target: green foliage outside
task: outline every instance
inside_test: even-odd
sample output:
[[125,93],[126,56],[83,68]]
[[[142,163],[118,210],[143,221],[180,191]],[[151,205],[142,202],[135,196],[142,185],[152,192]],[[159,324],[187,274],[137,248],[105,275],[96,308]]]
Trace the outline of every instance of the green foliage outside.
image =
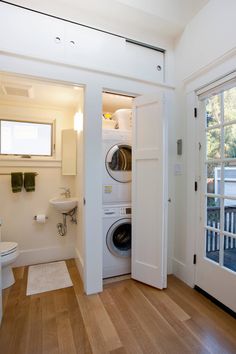
[[[212,96],[206,100],[206,126],[209,127],[220,125],[221,121],[221,115],[223,112],[224,118],[224,122],[236,121],[236,87],[231,89],[217,95]],[[212,129],[207,132],[207,159],[219,159],[221,156],[221,139],[224,139],[224,158],[236,158],[236,124],[232,124],[224,128],[224,134],[221,135],[221,129],[219,128]],[[209,184],[208,189],[210,189],[210,186],[214,186],[215,168],[220,166],[218,164],[210,163],[209,162],[207,170],[208,184]],[[220,218],[220,214],[219,210],[214,210],[208,212],[208,222],[212,221],[219,222]],[[207,198],[207,204],[208,208],[215,207],[219,207],[219,198]],[[232,164],[227,162],[227,167]],[[221,102],[223,102],[223,106],[221,108]],[[231,165],[235,166],[235,163]]]
[[[236,87],[233,88],[222,93],[217,95],[215,95],[206,100],[206,124],[208,128],[215,125],[220,124],[221,120],[221,111],[224,112],[224,121],[228,122],[236,120]],[[236,124],[231,124],[233,125],[226,126],[224,130],[224,141],[225,158],[236,158]],[[207,157],[216,159],[220,157],[220,141],[221,137],[220,128],[210,130],[207,134]],[[223,107],[221,107],[221,95],[223,99]]]

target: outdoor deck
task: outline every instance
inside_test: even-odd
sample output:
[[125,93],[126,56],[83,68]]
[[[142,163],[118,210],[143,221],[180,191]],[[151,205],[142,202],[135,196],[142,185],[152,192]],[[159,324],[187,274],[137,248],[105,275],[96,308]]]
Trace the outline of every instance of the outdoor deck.
[[[235,248],[233,249],[228,249],[224,251],[224,266],[236,272],[236,250]],[[214,251],[208,252],[206,254],[207,258],[209,258],[214,261],[218,263],[219,261],[219,249],[218,251]]]
[[[224,235],[224,244],[223,263],[224,267],[236,272],[236,238],[230,236]],[[219,232],[212,230],[206,229],[206,257],[218,263],[219,263],[220,236]],[[229,233],[236,234],[236,206],[226,206],[224,216],[224,230]],[[220,206],[207,206],[207,225],[216,229],[220,229]]]

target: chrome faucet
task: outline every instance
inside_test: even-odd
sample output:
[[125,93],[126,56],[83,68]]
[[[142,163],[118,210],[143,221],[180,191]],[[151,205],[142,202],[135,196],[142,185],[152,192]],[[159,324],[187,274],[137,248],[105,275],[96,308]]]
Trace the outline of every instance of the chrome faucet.
[[65,187],[61,187],[59,188],[64,190],[65,191],[60,194],[63,195],[64,195],[66,199],[67,198],[70,198],[71,196],[70,188]]

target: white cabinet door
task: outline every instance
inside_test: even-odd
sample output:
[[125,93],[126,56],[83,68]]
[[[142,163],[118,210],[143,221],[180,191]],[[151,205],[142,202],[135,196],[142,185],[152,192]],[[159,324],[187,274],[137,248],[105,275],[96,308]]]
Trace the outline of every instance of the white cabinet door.
[[111,35],[81,26],[69,23],[65,23],[65,62],[68,64],[119,75],[127,77],[133,77],[138,79],[159,82],[163,82],[163,72],[164,54],[160,52],[129,43],[123,38]]
[[8,53],[12,53],[35,58],[59,62],[63,61],[64,55],[64,43],[63,39],[64,31],[64,26],[63,22],[53,18],[22,9],[17,7],[2,3],[0,3],[0,50]]
[[134,99],[133,138],[133,145],[132,152],[133,156],[132,173],[132,278],[161,289],[166,286],[166,280],[167,276],[166,269],[166,218],[167,210],[166,205],[167,177],[165,171],[166,162],[165,151],[165,133],[163,107],[163,101],[161,97],[152,96],[144,96]]
[[136,77],[145,80],[155,82],[163,82],[164,78],[164,54],[155,50],[143,47],[132,43],[126,42],[125,45],[125,59],[126,63],[124,71],[126,71],[126,75],[128,75],[132,77]]
[[66,63],[86,68],[89,68],[106,72],[113,72],[117,73],[122,72],[123,63],[122,61],[125,55],[124,48],[125,50],[125,42],[123,38],[116,37],[111,35],[78,25],[69,23],[65,23],[66,60]]
[[4,52],[71,65],[92,70],[119,75],[126,77],[155,82],[163,82],[163,76],[164,54],[141,46],[126,42],[125,38],[123,38],[57,19],[7,4],[0,2],[0,50]]

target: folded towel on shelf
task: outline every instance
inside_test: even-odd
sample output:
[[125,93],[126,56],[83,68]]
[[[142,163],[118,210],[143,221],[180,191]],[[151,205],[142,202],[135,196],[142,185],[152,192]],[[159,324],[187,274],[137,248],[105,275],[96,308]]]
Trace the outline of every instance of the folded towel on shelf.
[[30,192],[35,191],[35,173],[24,173],[24,187],[27,192]]
[[21,192],[23,184],[23,173],[21,172],[14,172],[12,173],[11,174],[11,180],[12,192],[14,193]]

